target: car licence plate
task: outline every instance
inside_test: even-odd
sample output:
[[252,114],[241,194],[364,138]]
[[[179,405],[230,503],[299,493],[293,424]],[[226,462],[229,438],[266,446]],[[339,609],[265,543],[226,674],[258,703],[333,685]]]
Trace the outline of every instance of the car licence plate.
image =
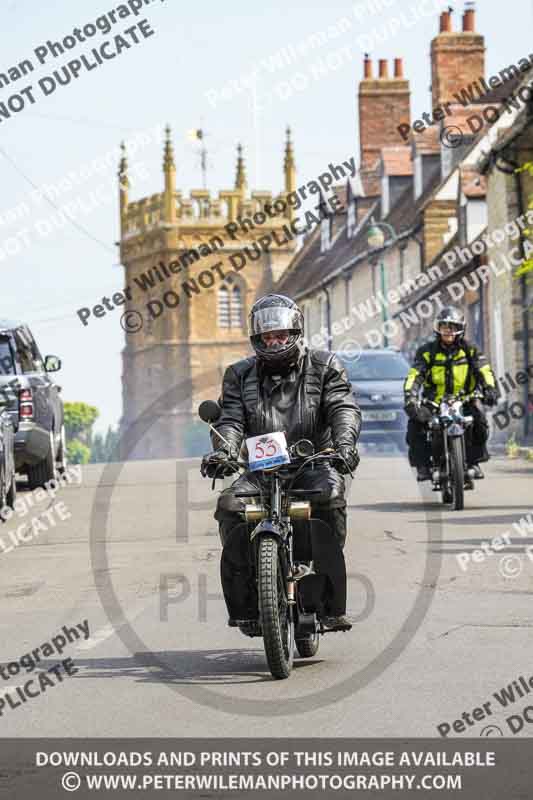
[[395,411],[362,410],[362,421],[394,421],[397,417],[397,412]]

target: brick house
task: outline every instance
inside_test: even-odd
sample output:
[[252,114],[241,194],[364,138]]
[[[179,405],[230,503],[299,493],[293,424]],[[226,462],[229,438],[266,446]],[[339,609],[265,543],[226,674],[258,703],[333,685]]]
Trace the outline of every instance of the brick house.
[[[380,61],[378,78],[373,79],[370,59],[366,56],[359,91],[360,172],[348,185],[334,188],[344,199],[343,211],[322,222],[305,244],[277,284],[277,289],[295,298],[303,306],[310,344],[334,349],[396,345],[410,357],[418,345],[432,334],[433,317],[444,303],[462,306],[467,318],[469,336],[488,352],[498,373],[529,363],[523,342],[525,336],[517,321],[520,311],[501,299],[502,288],[489,264],[491,255],[483,250],[483,237],[515,217],[519,208],[516,179],[497,171],[489,156],[485,165],[480,165],[480,153],[490,150],[491,133],[489,109],[499,109],[525,78],[516,74],[499,86],[478,83],[485,73],[483,36],[475,32],[475,13],[471,7],[464,12],[461,32],[452,31],[451,11],[441,13],[439,34],[431,42],[431,63],[433,118],[439,118],[435,110],[448,103],[446,111],[435,124],[415,125],[406,143],[396,130],[400,124],[411,125],[408,81],[404,79],[401,59],[394,60],[394,76],[389,79],[386,62]],[[372,218],[388,232],[384,248],[378,252],[369,247],[368,234]],[[524,132],[513,140],[514,164],[533,157],[526,144],[531,141]],[[506,272],[505,290],[515,303],[524,301],[524,289]],[[521,203],[525,204],[531,178],[521,175],[522,186]],[[451,147],[446,135],[451,125],[458,139]],[[466,87],[470,103],[458,104]],[[489,88],[485,93],[472,91],[472,84]],[[481,280],[478,270],[487,267]]]

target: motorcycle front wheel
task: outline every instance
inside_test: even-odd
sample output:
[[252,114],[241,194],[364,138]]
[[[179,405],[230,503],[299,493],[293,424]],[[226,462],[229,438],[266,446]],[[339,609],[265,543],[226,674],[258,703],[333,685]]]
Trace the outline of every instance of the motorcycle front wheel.
[[266,657],[272,676],[277,679],[289,678],[293,665],[294,651],[294,621],[291,607],[288,603],[286,581],[281,565],[278,539],[271,536],[265,536],[261,538],[258,550],[258,567],[257,571],[259,611]]
[[454,437],[449,440],[450,473],[452,490],[452,500],[454,510],[464,510],[464,468],[463,439],[459,437]]

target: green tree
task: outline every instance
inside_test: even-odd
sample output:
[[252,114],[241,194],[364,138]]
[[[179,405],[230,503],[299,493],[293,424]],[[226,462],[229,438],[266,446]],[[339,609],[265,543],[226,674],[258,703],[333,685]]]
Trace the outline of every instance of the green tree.
[[67,443],[67,458],[69,463],[74,464],[85,464],[89,463],[91,452],[89,448],[77,439],[73,439]]
[[64,407],[64,412],[65,430],[67,442],[75,439],[90,447],[92,434],[92,427],[99,414],[98,408],[82,402],[65,402]]
[[105,435],[97,433],[93,436],[91,446],[91,463],[108,463],[118,460],[118,454],[119,432],[110,426]]
[[90,459],[90,463],[100,463],[105,462],[104,444],[103,435],[97,432],[92,438],[91,444]]

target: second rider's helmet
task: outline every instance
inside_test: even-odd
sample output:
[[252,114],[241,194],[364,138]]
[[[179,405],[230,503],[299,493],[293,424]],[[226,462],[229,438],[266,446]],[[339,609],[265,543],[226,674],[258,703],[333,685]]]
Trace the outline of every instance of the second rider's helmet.
[[447,327],[454,332],[456,341],[464,336],[466,329],[466,325],[464,313],[458,308],[454,306],[447,306],[440,311],[434,321],[434,330],[438,337],[440,336],[442,327]]

